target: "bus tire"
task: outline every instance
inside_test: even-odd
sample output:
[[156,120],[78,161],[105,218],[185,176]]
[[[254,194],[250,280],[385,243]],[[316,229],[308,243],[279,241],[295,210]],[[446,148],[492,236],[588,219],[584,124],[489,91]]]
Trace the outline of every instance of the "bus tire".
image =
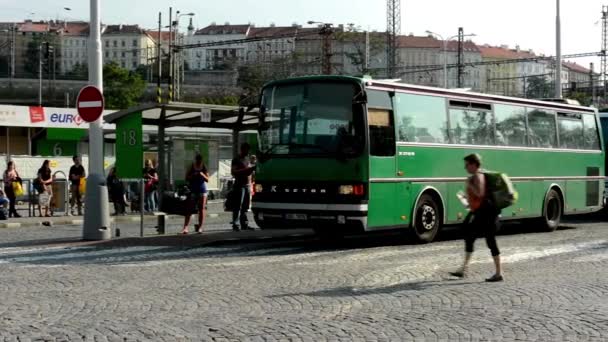
[[418,242],[425,243],[433,242],[439,231],[441,226],[442,216],[440,207],[434,198],[428,194],[423,194],[419,199],[415,211],[414,221],[410,230],[412,235]]
[[563,213],[563,203],[560,195],[555,189],[551,189],[547,194],[544,202],[543,215],[540,221],[542,230],[549,232],[553,232],[559,227]]

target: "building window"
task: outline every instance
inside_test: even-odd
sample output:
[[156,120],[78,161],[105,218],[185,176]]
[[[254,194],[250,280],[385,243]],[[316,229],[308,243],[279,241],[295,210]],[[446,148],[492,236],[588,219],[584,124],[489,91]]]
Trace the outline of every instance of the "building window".
[[116,58],[117,57],[117,53],[115,50],[113,53],[113,57]]
[[126,64],[125,61],[121,61],[121,67],[124,68],[125,68]]
[[133,50],[133,57],[137,57],[138,53],[139,52],[135,50],[134,52]]
[[124,52],[121,52],[121,57],[124,58],[126,57],[126,52],[122,51]]
[[137,68],[137,62],[133,61],[132,64],[132,66],[134,69]]
[[110,47],[110,43],[107,39],[105,42],[105,47],[108,48]]
[[117,42],[115,39],[113,42],[113,47],[117,47]]
[[109,58],[110,55],[108,51],[105,51],[105,57],[108,58]]
[[121,41],[121,45],[122,47],[126,47],[126,41],[122,40],[124,41]]
[[137,47],[138,45],[138,40],[136,39],[134,39],[133,42],[132,41],[134,47]]

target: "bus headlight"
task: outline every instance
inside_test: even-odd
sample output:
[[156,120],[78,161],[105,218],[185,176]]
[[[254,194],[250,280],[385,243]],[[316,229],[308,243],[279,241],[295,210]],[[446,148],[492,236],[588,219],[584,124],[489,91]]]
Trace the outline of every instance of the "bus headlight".
[[263,192],[263,188],[262,184],[255,184],[255,193],[259,193]]
[[364,185],[360,184],[358,185],[343,185],[339,187],[339,194],[342,195],[348,195],[363,196],[365,193],[365,189]]

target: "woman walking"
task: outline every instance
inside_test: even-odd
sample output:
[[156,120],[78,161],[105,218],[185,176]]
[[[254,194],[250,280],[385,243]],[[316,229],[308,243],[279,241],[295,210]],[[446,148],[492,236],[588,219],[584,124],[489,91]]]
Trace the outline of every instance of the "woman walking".
[[6,169],[3,176],[4,184],[4,190],[9,201],[9,207],[8,218],[13,217],[17,218],[21,217],[18,213],[16,209],[16,195],[14,191],[14,183],[19,183],[20,186],[22,181],[16,169],[14,161],[9,161]]
[[[207,196],[207,183],[209,179],[208,171],[204,163],[201,155],[197,155],[186,176],[191,194],[191,201],[196,207],[198,215],[198,225],[195,226],[195,231],[200,234],[203,230],[203,226]],[[192,215],[190,213],[193,211],[188,211],[185,216],[184,226],[181,234],[188,234],[189,231],[188,227],[190,223]]]
[[51,211],[50,204],[52,196],[52,172],[50,168],[50,160],[45,160],[42,165],[37,174],[38,176],[37,181],[41,186],[39,189],[39,211],[44,206],[44,217],[50,217],[52,212]]

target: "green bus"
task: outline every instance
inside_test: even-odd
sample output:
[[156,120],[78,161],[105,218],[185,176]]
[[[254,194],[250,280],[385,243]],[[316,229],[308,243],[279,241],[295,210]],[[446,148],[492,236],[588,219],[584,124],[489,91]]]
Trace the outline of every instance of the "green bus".
[[502,220],[533,219],[546,230],[556,230],[563,214],[589,213],[601,209],[604,183],[604,152],[597,111],[591,108],[559,103],[505,97],[341,76],[313,76],[276,81],[266,85],[262,91],[259,135],[260,151],[252,209],[256,223],[263,229],[310,227],[320,234],[337,234],[402,229],[423,242],[433,242],[442,226],[461,223],[467,212],[456,196],[463,188],[467,176],[463,166],[463,157],[471,152],[482,155],[484,168],[509,174],[519,194],[518,203],[502,212]]

